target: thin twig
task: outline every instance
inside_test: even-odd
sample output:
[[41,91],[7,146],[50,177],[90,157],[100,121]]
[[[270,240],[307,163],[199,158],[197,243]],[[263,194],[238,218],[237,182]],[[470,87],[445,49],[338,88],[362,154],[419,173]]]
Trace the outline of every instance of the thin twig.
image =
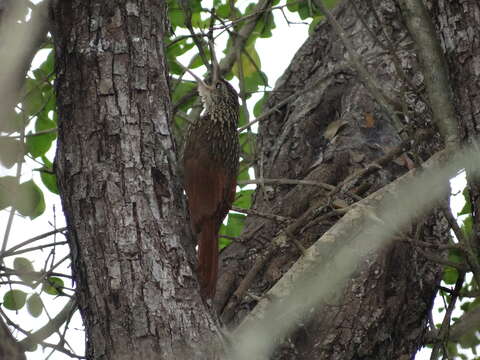
[[436,342],[433,347],[430,359],[433,360],[437,360],[439,356],[440,347],[444,344],[448,337],[449,330],[450,326],[450,322],[452,313],[455,308],[455,305],[464,282],[465,278],[465,273],[461,272],[458,277],[448,306],[439,332],[438,337],[441,341]]
[[339,183],[335,188],[329,195],[332,196],[342,189],[346,185],[352,182],[369,175],[377,171],[409,149],[411,145],[411,140],[406,140],[399,145],[395,147],[389,151],[387,153],[368,165],[366,167],[355,172]]
[[431,253],[427,253],[427,252],[420,248],[416,248],[416,251],[421,254],[424,258],[435,263],[451,267],[456,269],[460,272],[468,272],[470,269],[467,265],[463,263],[459,263],[447,260],[443,258]]
[[213,30],[222,30],[226,28],[234,26],[234,25],[239,23],[250,19],[271,11],[273,10],[282,9],[285,7],[297,4],[302,2],[305,0],[297,0],[299,1],[294,1],[287,3],[289,4],[274,6],[270,7],[259,10],[256,10],[252,13],[231,21],[225,25],[214,27]]
[[20,255],[21,254],[33,251],[40,250],[50,247],[54,247],[58,245],[64,245],[68,244],[68,241],[61,241],[61,242],[45,244],[46,245],[41,245],[24,249],[16,251],[7,251],[3,256],[3,258],[10,256]]
[[34,345],[39,343],[46,339],[59,329],[73,314],[77,307],[76,302],[76,298],[72,297],[58,314],[50,321],[44,326],[38,330],[28,335],[25,339],[21,340],[20,343],[25,349],[27,349]]
[[179,1],[183,9],[185,17],[184,23],[189,31],[196,46],[198,50],[203,63],[207,68],[210,72],[211,68],[209,61],[206,56],[202,42],[203,38],[196,35],[193,29],[192,24],[192,14],[191,7],[183,1]]
[[254,184],[266,184],[289,185],[302,185],[317,186],[330,191],[335,189],[335,186],[323,182],[308,180],[289,179],[283,178],[276,179],[266,178],[259,178],[255,179],[237,181],[239,185]]
[[279,222],[285,222],[291,220],[291,219],[278,215],[260,212],[256,210],[252,209],[248,209],[240,208],[236,206],[232,206],[232,210],[241,213],[249,215],[261,217]]
[[66,231],[67,230],[66,226],[58,229],[38,235],[34,237],[24,241],[13,247],[8,250],[4,251],[0,256],[0,258],[8,255],[18,249],[34,242],[45,238],[60,232]]

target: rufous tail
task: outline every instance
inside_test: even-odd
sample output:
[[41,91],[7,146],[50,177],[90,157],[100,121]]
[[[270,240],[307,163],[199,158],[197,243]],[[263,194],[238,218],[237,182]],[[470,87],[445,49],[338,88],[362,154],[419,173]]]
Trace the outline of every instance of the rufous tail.
[[213,298],[215,294],[218,269],[218,229],[217,220],[211,219],[202,224],[202,229],[198,239],[198,260],[199,268],[198,273],[201,291],[201,295],[205,298]]

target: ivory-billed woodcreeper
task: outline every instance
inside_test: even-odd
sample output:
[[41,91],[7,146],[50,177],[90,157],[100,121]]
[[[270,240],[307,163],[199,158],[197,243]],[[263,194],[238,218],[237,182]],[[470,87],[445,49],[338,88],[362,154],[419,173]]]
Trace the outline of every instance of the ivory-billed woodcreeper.
[[205,114],[190,124],[187,132],[183,157],[184,173],[184,187],[186,191],[192,226],[198,242],[198,275],[201,293],[204,298],[213,298],[215,293],[218,269],[218,233],[223,220],[230,209],[235,197],[236,181],[239,162],[239,144],[237,132],[237,126],[239,115],[239,105],[237,92],[230,84],[219,76],[218,63],[213,55],[213,73],[211,83],[206,83],[189,71],[198,83],[198,90],[205,109]]

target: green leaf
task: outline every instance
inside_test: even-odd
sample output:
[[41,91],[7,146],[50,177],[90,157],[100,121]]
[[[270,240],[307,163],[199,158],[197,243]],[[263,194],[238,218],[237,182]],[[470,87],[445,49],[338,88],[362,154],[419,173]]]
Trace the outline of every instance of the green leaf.
[[0,137],[0,162],[4,167],[9,168],[16,164],[20,157],[24,158],[23,157],[25,150],[24,145],[20,140],[9,137]]
[[34,317],[36,318],[40,316],[43,310],[43,302],[42,300],[38,294],[34,293],[28,298],[27,303],[27,309],[30,314]]
[[234,76],[232,72],[233,71],[229,71],[228,73],[224,75],[225,80],[231,81],[232,80]]
[[178,4],[173,7],[169,7],[168,15],[171,25],[175,27],[175,26],[184,27],[185,18],[183,10],[182,10],[178,7],[179,5]]
[[[28,152],[35,158],[42,156],[51,148],[52,142],[56,139],[57,135],[56,131],[51,131],[53,132],[40,135],[28,136],[26,141],[27,147]],[[54,130],[56,127],[56,122],[48,118],[48,112],[42,111],[37,117],[35,125],[35,132],[50,130]],[[31,131],[28,135],[32,135]]]
[[467,186],[463,191],[462,193],[465,201],[465,204],[462,209],[459,213],[457,213],[458,216],[472,214],[472,207],[470,195]]
[[458,278],[458,272],[455,268],[449,267],[447,266],[444,270],[443,276],[443,280],[446,284],[450,285],[455,284]]
[[309,8],[308,0],[300,3],[299,6],[298,13],[301,19],[303,20],[311,16],[312,16],[312,10],[310,6]]
[[[44,96],[46,100],[46,101],[40,114],[44,113],[47,119],[50,111],[54,111],[52,112],[56,113],[56,98],[54,92],[54,88],[51,86],[49,86],[49,89],[44,92]],[[57,123],[55,115],[54,114],[53,120],[51,120],[56,127]]]
[[43,193],[39,187],[31,180],[26,182],[19,185],[17,194],[13,200],[13,204],[19,213],[24,216],[27,216],[33,219],[39,216],[44,212],[45,208],[45,203]]
[[[189,63],[189,66],[187,66],[191,69],[197,68],[204,65],[203,61],[199,53],[198,53],[194,56],[193,56]],[[205,54],[207,58],[210,58],[210,52],[208,49],[204,49]]]
[[459,249],[453,249],[449,251],[449,253],[448,260],[452,262],[458,263],[462,263],[464,259],[463,254]]
[[22,257],[16,257],[14,260],[14,269],[16,272],[18,277],[23,281],[29,285],[32,285],[34,281],[38,279],[38,274],[34,274],[34,268],[30,260],[26,258]]
[[192,42],[188,42],[186,38],[181,40],[177,41],[168,45],[167,46],[167,51],[166,53],[168,57],[176,58],[177,57],[182,55],[192,48],[195,44]]
[[297,0],[287,0],[287,8],[290,12],[294,12],[298,11],[299,5],[299,1]]
[[26,115],[30,117],[39,113],[43,106],[45,102],[41,88],[42,82],[38,80],[28,79],[26,83],[27,85],[27,93],[24,98],[22,102],[22,107]]
[[231,237],[236,237],[240,236],[243,229],[246,216],[241,214],[231,213],[230,214],[229,212],[227,225],[225,229],[225,233],[224,234]]
[[471,237],[473,234],[473,218],[471,215],[469,216],[463,220],[463,223],[461,229],[465,236],[467,237]]
[[239,118],[238,123],[238,127],[242,127],[247,124],[247,117],[245,115],[245,111],[244,107],[240,107]]
[[236,194],[236,198],[234,203],[233,204],[233,205],[244,209],[248,209],[251,207],[252,199],[252,195],[254,194],[255,190],[242,190]]
[[[239,181],[250,180],[250,176],[248,172],[249,168],[248,163],[244,161],[241,161],[239,167],[239,173],[237,177],[237,181]],[[238,185],[241,187],[246,186],[244,185]]]
[[[46,153],[51,147],[52,141],[50,134],[44,134],[40,135],[32,136],[27,136],[26,142],[27,150],[32,156],[34,158],[40,157]],[[30,131],[28,135],[33,134]]]
[[458,354],[457,344],[452,342],[448,342],[447,345],[447,354],[450,356],[457,356]]
[[[230,240],[225,238],[220,235],[219,240],[219,250],[221,250],[226,247],[230,245],[233,242]],[[222,227],[224,226],[222,223]]]
[[32,71],[36,80],[43,81],[47,80],[49,74],[46,72],[41,68],[38,68]]
[[240,236],[244,226],[245,216],[240,214],[233,213],[229,213],[227,225],[222,224],[219,233],[220,233],[219,240],[219,248],[222,249],[230,244],[232,241],[226,238],[222,237],[222,234],[231,237],[236,237]]
[[3,303],[4,307],[10,310],[20,310],[25,304],[25,302],[27,294],[24,292],[20,290],[11,290],[7,292],[6,292],[3,298]]
[[43,287],[43,291],[47,293],[48,294],[56,296],[57,295],[61,295],[63,292],[64,283],[62,279],[57,277],[50,277],[44,282]]
[[268,98],[268,94],[266,92],[263,97],[255,104],[253,111],[254,116],[257,117],[261,115],[263,111],[263,107],[266,102]]
[[183,74],[184,71],[182,67],[177,64],[174,60],[168,59],[168,67],[171,73],[174,74],[179,75]]
[[6,110],[4,114],[2,114],[2,119],[0,122],[0,132],[10,133],[19,132],[25,127],[23,116],[23,115],[19,114],[12,110]]
[[7,176],[3,177],[0,177],[0,210],[13,205],[13,200],[18,188],[17,179],[12,176]]
[[272,36],[272,29],[276,28],[275,27],[275,24],[273,14],[270,12],[266,12],[268,13],[264,13],[264,15],[259,18],[256,24],[255,28],[253,32],[253,36],[257,36],[263,38],[267,38]]
[[[48,117],[48,112],[46,111],[42,111],[37,118],[35,124],[35,131],[37,132],[49,130],[54,130],[57,126],[55,119],[53,120]],[[51,138],[51,140],[52,140],[56,139],[57,135],[57,134],[56,130],[52,132],[45,135]]]
[[310,36],[311,35],[312,35],[316,28],[318,24],[324,20],[326,18],[322,15],[318,15],[320,16],[315,16],[309,26],[308,32]]
[[[176,85],[174,91],[172,95],[172,100],[174,104],[178,102],[182,97],[196,88],[196,84],[192,82],[182,81],[182,82]],[[191,105],[195,99],[193,99],[190,104]]]
[[54,70],[54,61],[55,55],[54,57],[54,52],[52,49],[48,55],[46,59],[40,66],[41,69],[48,75],[53,74]]
[[230,15],[230,6],[226,4],[223,4],[216,8],[216,15],[223,19],[228,19]]
[[35,352],[37,350],[38,346],[39,345],[31,342],[27,342],[24,344],[22,344],[22,347],[24,347],[25,351],[30,352]]
[[58,195],[59,191],[57,185],[57,180],[56,175],[52,173],[53,171],[53,165],[51,161],[49,159],[44,156],[42,156],[42,160],[44,165],[40,170],[40,176],[43,183],[47,188],[47,189],[53,193]]
[[51,174],[51,173],[40,170],[40,177],[43,183],[48,190],[55,194],[59,195],[59,191],[57,185],[57,179],[55,174]]
[[188,0],[189,6],[194,16],[197,12],[198,14],[202,9],[201,5],[201,1],[195,0]]
[[18,272],[33,272],[34,270],[34,268],[30,260],[24,257],[16,257],[14,260],[14,262],[13,267],[14,265],[14,270]]
[[473,303],[474,302],[466,302],[464,303],[460,306],[461,310],[466,311],[464,312],[468,312],[470,309]]
[[476,331],[472,331],[468,333],[467,333],[460,338],[459,340],[459,344],[460,344],[462,348],[474,348],[480,343],[479,339],[476,334]]
[[202,21],[201,17],[199,12],[197,12],[192,14],[192,19],[191,17],[192,25],[193,27],[202,28],[205,23],[209,23],[210,22],[206,22]]
[[339,2],[339,0],[322,0],[323,2],[323,3],[328,10],[333,9]]
[[257,91],[259,86],[266,86],[268,85],[268,81],[266,75],[262,72],[254,72],[254,73],[250,75],[251,76],[245,78],[245,90],[247,93],[251,93]]
[[[247,46],[242,54],[240,58],[243,69],[243,74],[245,78],[246,78],[257,72],[257,68],[260,69],[261,65],[260,58],[255,48],[254,44],[250,44],[252,45]],[[235,76],[239,79],[239,75],[238,60],[233,66],[232,70]],[[248,55],[244,54],[247,53]]]
[[245,155],[253,156],[254,151],[253,150],[255,141],[255,137],[256,135],[252,133],[244,132],[246,133],[241,133],[239,136],[239,140],[242,154]]

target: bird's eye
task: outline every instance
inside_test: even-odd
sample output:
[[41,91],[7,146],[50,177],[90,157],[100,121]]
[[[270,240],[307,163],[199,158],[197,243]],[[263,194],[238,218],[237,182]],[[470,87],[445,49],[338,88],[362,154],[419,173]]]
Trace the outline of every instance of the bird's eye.
[[215,86],[218,90],[219,89],[221,88],[221,83],[219,82],[217,82]]

